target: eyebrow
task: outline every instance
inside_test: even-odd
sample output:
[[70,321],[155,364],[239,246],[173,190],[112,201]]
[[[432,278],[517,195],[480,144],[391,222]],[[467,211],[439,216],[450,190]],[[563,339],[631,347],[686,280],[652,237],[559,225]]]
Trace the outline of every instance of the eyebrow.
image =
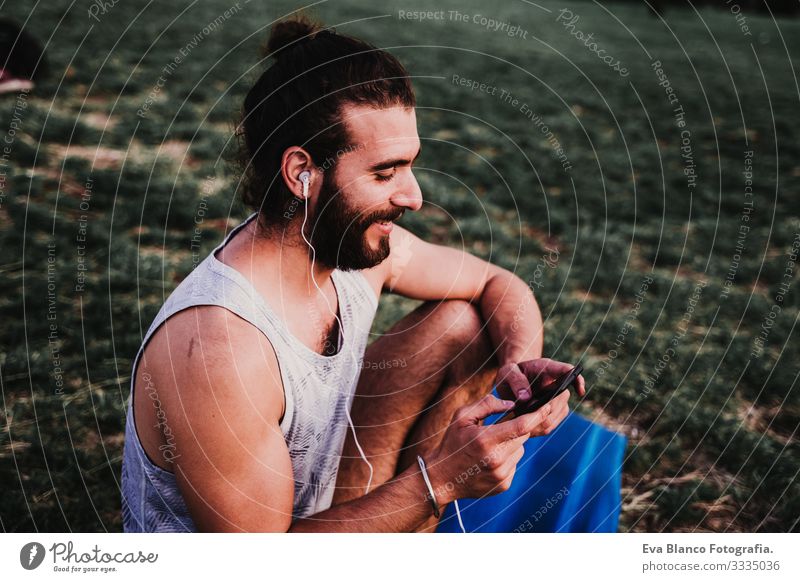
[[369,171],[372,172],[384,170],[389,169],[395,166],[406,165],[412,164],[419,156],[421,152],[421,145],[413,159],[409,160],[404,158],[387,160],[375,164],[369,167]]

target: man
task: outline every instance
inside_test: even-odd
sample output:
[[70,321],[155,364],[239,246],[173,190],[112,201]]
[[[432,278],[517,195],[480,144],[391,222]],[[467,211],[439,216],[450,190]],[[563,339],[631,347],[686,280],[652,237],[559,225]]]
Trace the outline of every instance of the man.
[[[273,29],[267,49],[275,59],[246,96],[240,129],[243,141],[243,199],[255,210],[170,296],[148,332],[134,366],[123,469],[123,520],[126,531],[418,531],[434,529],[438,512],[454,499],[500,493],[509,487],[527,438],[548,434],[568,414],[567,392],[536,412],[490,426],[482,425],[484,417],[508,410],[512,399],[529,399],[531,380],[552,381],[571,366],[542,358],[542,321],[529,287],[513,274],[461,251],[424,242],[394,223],[404,212],[419,210],[423,198],[411,168],[420,151],[413,91],[406,71],[394,57],[361,41],[328,31],[304,19],[280,22]],[[424,303],[366,349],[370,326],[383,289],[420,300]],[[492,373],[508,401],[490,395]]]

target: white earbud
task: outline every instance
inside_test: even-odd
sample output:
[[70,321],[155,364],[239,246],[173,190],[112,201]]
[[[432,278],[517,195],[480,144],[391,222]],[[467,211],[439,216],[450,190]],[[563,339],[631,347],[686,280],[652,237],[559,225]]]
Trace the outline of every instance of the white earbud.
[[299,178],[303,184],[303,190],[302,192],[303,198],[308,198],[308,194],[309,182],[311,173],[307,170],[300,173]]

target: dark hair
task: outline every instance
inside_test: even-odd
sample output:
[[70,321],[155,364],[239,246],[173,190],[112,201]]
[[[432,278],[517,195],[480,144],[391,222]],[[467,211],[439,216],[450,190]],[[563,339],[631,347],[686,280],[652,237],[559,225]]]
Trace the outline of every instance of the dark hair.
[[41,45],[35,37],[11,19],[3,17],[0,21],[0,66],[16,77],[38,81],[47,73],[47,58]]
[[347,103],[370,105],[379,108],[395,106],[415,107],[416,101],[408,73],[396,58],[366,42],[325,29],[303,16],[279,22],[273,25],[263,56],[271,56],[275,61],[261,75],[244,99],[238,133],[240,137],[238,159],[242,172],[241,184],[243,203],[260,214],[259,221],[267,227],[285,223],[284,214],[293,197],[281,176],[281,160],[285,149],[294,145],[305,148],[317,166],[335,157],[337,151],[346,151],[349,139],[345,125],[341,120],[342,106]]

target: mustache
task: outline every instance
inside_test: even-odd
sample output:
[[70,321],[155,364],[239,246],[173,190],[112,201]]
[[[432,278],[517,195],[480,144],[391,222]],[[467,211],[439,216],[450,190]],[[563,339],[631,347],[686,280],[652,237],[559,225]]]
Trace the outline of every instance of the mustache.
[[400,219],[404,215],[404,210],[400,209],[392,211],[377,211],[365,217],[360,221],[360,225],[365,229],[375,222],[393,222]]

